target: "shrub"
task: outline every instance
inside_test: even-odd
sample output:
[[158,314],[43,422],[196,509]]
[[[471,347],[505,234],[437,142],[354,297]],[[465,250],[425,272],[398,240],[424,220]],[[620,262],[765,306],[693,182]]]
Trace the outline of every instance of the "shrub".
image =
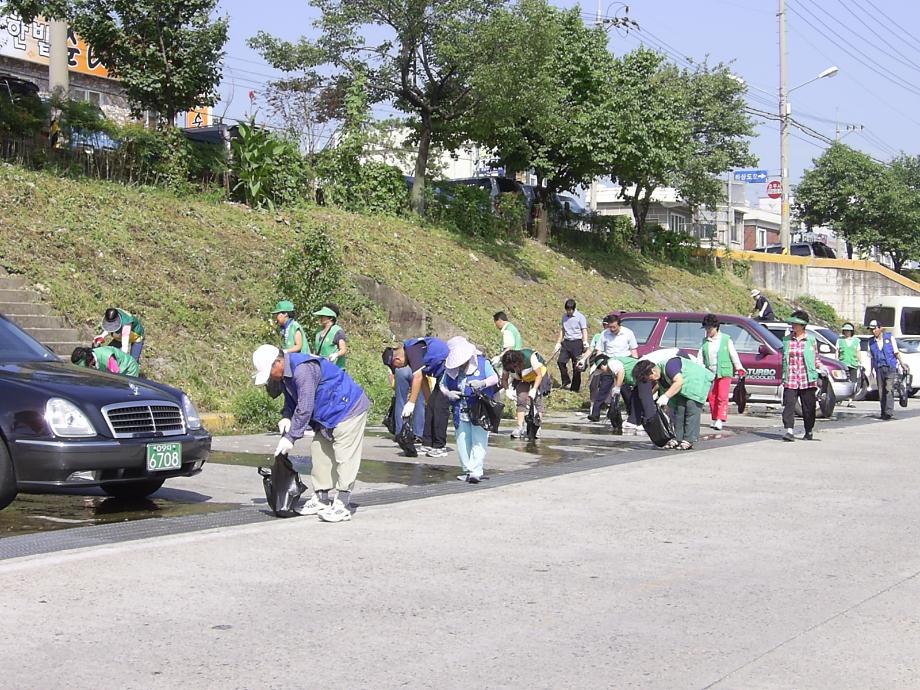
[[464,235],[493,240],[498,238],[515,239],[522,236],[526,220],[526,206],[522,197],[514,194],[501,194],[495,201],[494,208],[490,192],[479,187],[459,185],[440,187],[435,183],[428,187],[428,218]]
[[48,123],[49,110],[46,104],[36,95],[9,94],[0,90],[0,135],[16,137],[30,137],[37,136]]
[[290,204],[298,201],[306,196],[310,178],[309,167],[295,144],[274,134],[250,121],[239,125],[239,136],[231,142],[232,154],[231,169],[237,181],[233,190],[240,200],[253,207],[260,208],[266,206],[273,209],[276,204]]
[[646,229],[646,234],[650,239],[643,249],[646,253],[669,262],[681,265],[688,265],[695,250],[699,248],[698,242],[693,236],[665,229],[658,225]]
[[283,397],[273,399],[268,395],[263,387],[256,387],[252,386],[242,391],[235,397],[232,403],[232,412],[235,416],[237,428],[248,431],[267,431],[275,428],[280,418],[283,405]]
[[352,210],[375,214],[397,215],[405,211],[407,207],[407,190],[404,177],[399,169],[393,166],[374,161],[370,161],[360,165],[360,173],[356,192],[357,200],[357,206]]
[[817,298],[810,296],[802,296],[796,299],[798,305],[808,312],[812,320],[822,322],[833,328],[836,328],[843,322],[833,306]]
[[346,274],[341,253],[331,234],[322,227],[316,227],[307,230],[297,244],[286,253],[279,268],[276,282],[277,294],[293,301],[300,314],[311,314],[325,303],[330,301],[341,305],[343,293],[347,291],[345,280]]

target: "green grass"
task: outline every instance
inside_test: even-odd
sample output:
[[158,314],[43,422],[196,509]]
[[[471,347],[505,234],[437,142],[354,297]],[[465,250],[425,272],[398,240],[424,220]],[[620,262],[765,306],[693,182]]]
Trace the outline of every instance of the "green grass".
[[[365,274],[401,291],[435,315],[454,323],[490,353],[495,351],[498,337],[490,316],[502,308],[520,328],[526,343],[548,353],[553,347],[564,300],[574,296],[596,330],[600,317],[613,309],[671,309],[747,313],[751,307],[747,289],[736,276],[677,268],[626,253],[619,255],[569,251],[569,256],[536,243],[484,242],[404,218],[363,216],[320,207],[269,213],[211,199],[182,198],[163,190],[66,179],[2,164],[0,168],[0,266],[46,288],[48,300],[75,325],[95,329],[106,306],[116,305],[141,315],[148,333],[144,364],[147,375],[186,389],[204,411],[229,411],[250,382],[250,355],[255,346],[274,337],[268,312],[276,300],[274,267],[303,230],[321,224],[337,239],[349,275]],[[342,317],[352,350],[349,368],[381,407],[387,405],[387,373],[379,363],[379,350],[390,342],[390,328],[378,309]]]

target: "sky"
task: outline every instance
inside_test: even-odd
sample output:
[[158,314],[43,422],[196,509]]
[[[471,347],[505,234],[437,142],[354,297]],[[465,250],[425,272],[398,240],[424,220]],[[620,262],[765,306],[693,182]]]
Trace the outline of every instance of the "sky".
[[[833,65],[840,69],[836,76],[809,83],[791,93],[792,117],[826,138],[833,139],[839,126],[842,141],[884,162],[901,152],[920,154],[920,28],[920,3],[907,0],[787,0],[788,87],[794,89]],[[609,49],[619,55],[642,45],[664,52],[673,61],[685,67],[691,61],[725,62],[747,83],[750,107],[773,113],[778,112],[779,64],[777,0],[632,0],[627,15],[640,26],[627,32],[610,29]],[[214,113],[241,119],[250,112],[249,91],[259,91],[267,80],[278,74],[245,44],[259,29],[287,39],[316,36],[312,24],[318,12],[304,0],[221,0],[220,10],[230,17],[230,33],[220,102]],[[761,167],[774,176],[780,173],[779,123],[761,118],[751,147]],[[794,128],[789,143],[791,176],[794,183],[828,145]],[[586,22],[594,22],[598,16],[623,16],[623,3],[590,0],[581,6]],[[554,0],[559,7],[574,7],[577,3],[566,0]]]

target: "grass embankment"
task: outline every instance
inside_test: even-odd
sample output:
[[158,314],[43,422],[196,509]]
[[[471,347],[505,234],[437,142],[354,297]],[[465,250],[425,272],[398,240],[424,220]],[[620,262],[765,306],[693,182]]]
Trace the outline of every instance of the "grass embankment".
[[[574,297],[597,329],[600,316],[614,309],[669,309],[746,312],[750,307],[747,289],[736,279],[717,273],[689,271],[630,255],[558,252],[535,243],[492,243],[466,238],[441,228],[424,227],[403,218],[361,216],[319,207],[273,214],[208,199],[178,197],[166,191],[90,181],[73,181],[5,165],[0,166],[0,265],[40,286],[49,301],[75,325],[95,329],[106,306],[117,305],[142,316],[148,335],[144,362],[146,374],[186,389],[205,411],[230,410],[234,399],[249,386],[250,354],[255,345],[273,337],[268,312],[276,300],[274,267],[304,229],[322,224],[338,240],[348,273],[366,275],[396,289],[461,328],[489,352],[495,351],[497,335],[490,316],[503,308],[519,326],[527,343],[547,353],[552,348],[565,298]],[[382,315],[370,312],[358,323],[342,318],[353,352],[350,369],[380,399],[387,381],[378,353],[389,341],[389,329]]]

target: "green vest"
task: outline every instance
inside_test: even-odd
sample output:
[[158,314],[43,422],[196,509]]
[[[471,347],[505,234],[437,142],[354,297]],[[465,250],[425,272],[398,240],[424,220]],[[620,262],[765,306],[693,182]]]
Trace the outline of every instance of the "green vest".
[[[338,347],[335,341],[335,336],[342,331],[341,327],[337,324],[333,324],[324,337],[322,329],[316,332],[314,346],[315,344],[314,352],[317,356],[326,358],[338,351]],[[338,358],[335,363],[340,367],[344,369],[347,358],[343,356]]]
[[[731,359],[728,344],[730,340],[730,336],[720,333],[720,338],[717,356],[716,370],[716,377],[721,378],[734,376],[734,366]],[[700,349],[704,366],[711,371],[711,367],[708,343],[708,339],[704,338]]]
[[[681,358],[683,382],[679,395],[702,404],[707,401],[715,377],[713,373],[701,365],[688,359]],[[661,381],[665,386],[665,390],[673,384],[672,380],[668,379],[666,372],[666,366],[669,359],[657,365],[661,372]],[[673,403],[672,399],[669,404]]]
[[[536,353],[538,360],[541,364],[542,375],[546,375],[545,359],[540,354],[529,348],[525,348],[521,350],[524,358],[524,370],[530,369],[532,356]],[[528,382],[532,382],[536,380],[536,371],[531,371],[530,373],[520,377],[522,381]]]
[[[523,347],[523,340],[517,327],[510,322],[506,322],[505,326],[501,329],[502,337],[505,331],[507,331],[513,335],[514,341],[513,345],[511,347],[512,350],[521,350]],[[500,351],[505,349],[504,342],[503,336],[500,345]]]
[[[816,360],[815,353],[816,349],[815,344],[816,341],[814,336],[806,332],[806,342],[804,352],[807,380],[808,382],[817,381],[818,375],[815,364]],[[791,335],[787,335],[783,341],[783,382],[787,383],[789,372],[789,347],[791,339]]]
[[295,337],[297,332],[300,331],[302,345],[299,354],[310,354],[309,343],[303,328],[299,323],[292,319],[284,328],[285,338],[284,347],[285,351],[295,346]]
[[109,371],[107,364],[110,357],[115,357],[119,367],[119,373],[129,376],[135,377],[139,375],[139,364],[131,355],[124,353],[121,349],[108,346],[94,348],[93,352],[96,362],[96,368],[102,371]]
[[840,357],[840,361],[849,367],[854,368],[858,366],[858,354],[860,347],[860,340],[854,336],[848,339],[843,338],[839,338],[837,342]]
[[637,384],[633,374],[633,370],[640,359],[627,356],[613,358],[622,363],[624,367],[624,383],[631,386],[636,386]]
[[[597,348],[600,341],[601,333],[596,333],[592,338],[588,350],[589,353],[593,353]],[[591,364],[590,373],[594,373],[598,366],[598,363]]]

